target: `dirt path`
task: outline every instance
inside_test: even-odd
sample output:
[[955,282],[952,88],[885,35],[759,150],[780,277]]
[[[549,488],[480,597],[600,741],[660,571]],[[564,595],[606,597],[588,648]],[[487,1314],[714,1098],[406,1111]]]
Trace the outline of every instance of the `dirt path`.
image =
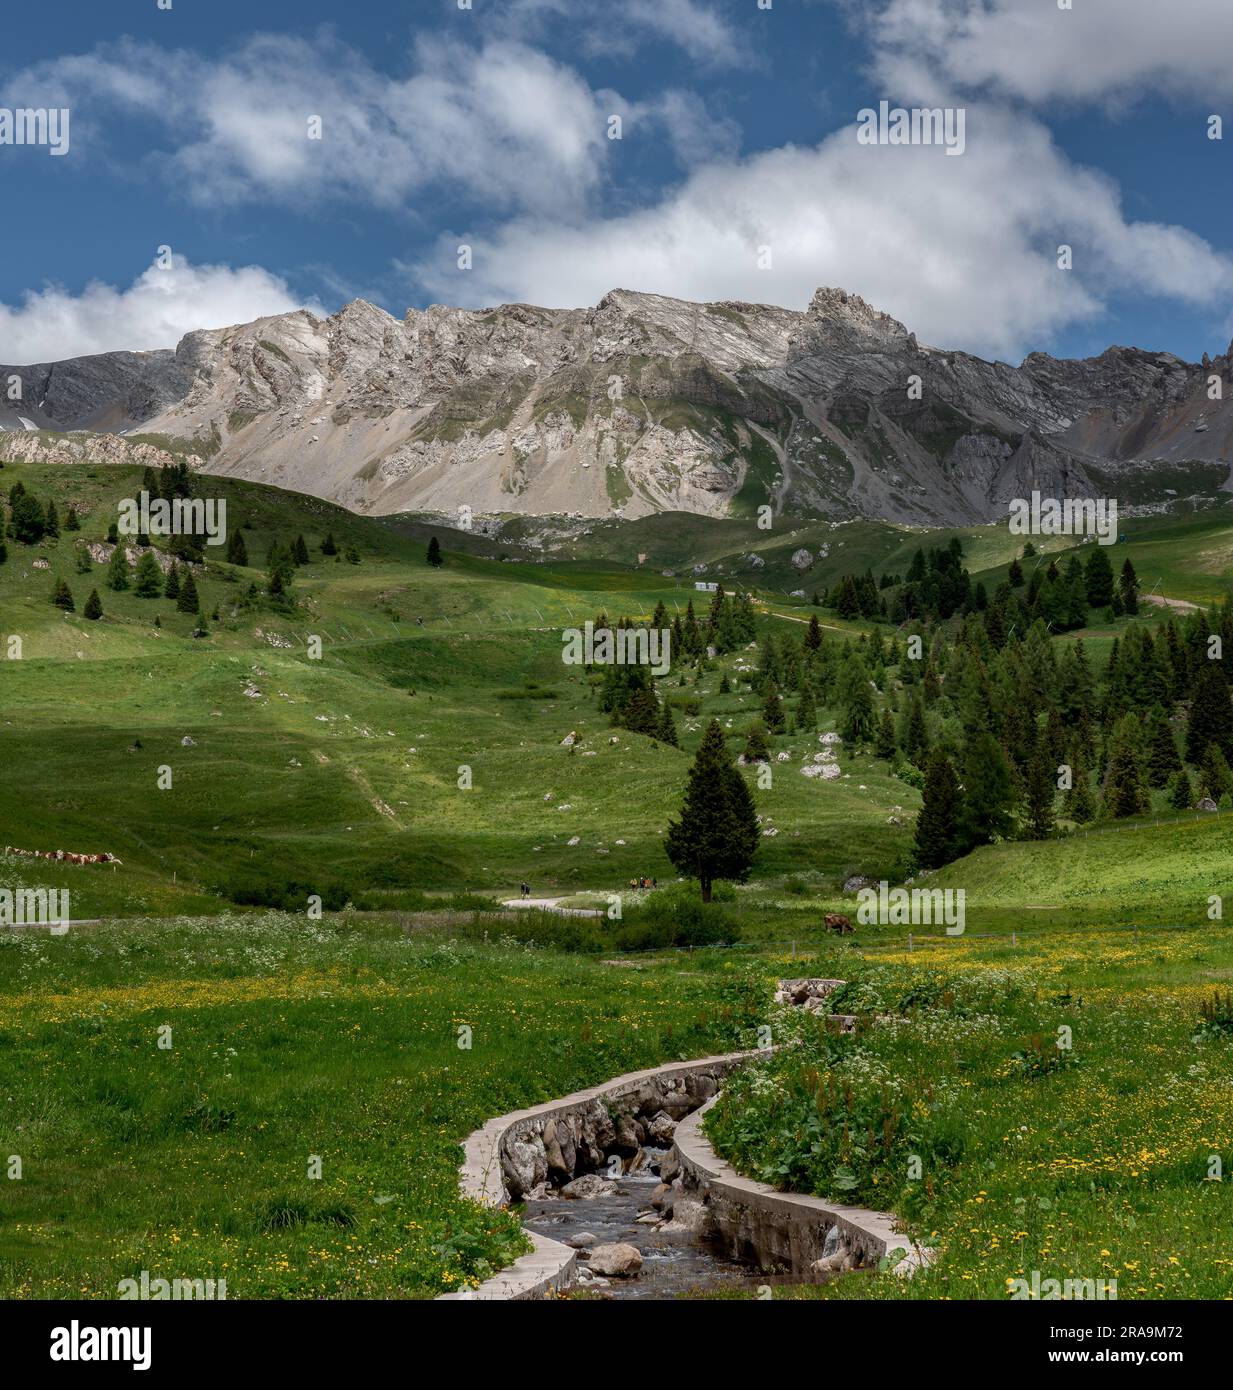
[[563,915],[598,916],[602,914],[600,909],[568,908],[559,906],[562,900],[559,896],[554,898],[522,898],[503,901],[502,907],[516,909],[521,908],[554,912]]
[[1192,602],[1178,599],[1169,599],[1162,595],[1149,594],[1140,596],[1141,601],[1163,608],[1185,612],[1198,611],[1201,606]]
[[[808,624],[810,619],[779,613],[760,605],[761,611],[767,615],[789,621]],[[848,630],[820,621],[819,626],[827,630],[843,633]]]

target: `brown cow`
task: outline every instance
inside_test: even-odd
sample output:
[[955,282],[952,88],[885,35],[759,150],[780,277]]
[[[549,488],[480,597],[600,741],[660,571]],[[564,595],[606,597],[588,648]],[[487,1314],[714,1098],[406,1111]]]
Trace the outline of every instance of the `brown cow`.
[[828,913],[825,917],[825,924],[827,928],[839,934],[851,934],[853,930],[850,918],[844,915]]

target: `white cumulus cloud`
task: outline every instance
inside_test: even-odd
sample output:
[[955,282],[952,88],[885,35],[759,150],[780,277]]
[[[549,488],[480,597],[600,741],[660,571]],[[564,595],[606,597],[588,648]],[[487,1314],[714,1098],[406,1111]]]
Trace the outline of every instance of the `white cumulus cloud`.
[[[843,286],[898,317],[927,341],[1013,359],[1072,324],[1100,313],[1106,297],[1118,291],[1169,296],[1200,306],[1233,292],[1233,262],[1183,227],[1129,220],[1112,179],[1068,161],[1042,125],[995,106],[969,107],[966,153],[951,159],[941,148],[860,146],[850,126],[815,147],[786,147],[744,159],[711,162],[652,206],[622,216],[586,219],[567,225],[540,218],[521,218],[476,241],[474,270],[458,272],[443,237],[440,253],[419,262],[415,270],[429,291],[446,302],[484,304],[507,298],[564,307],[591,304],[616,286],[702,300],[737,299],[803,308],[818,285]],[[1075,270],[1058,269],[1058,247],[1074,247]],[[771,270],[758,269],[761,247],[770,248]]]
[[1072,8],[1062,9],[1052,0],[879,0],[860,9],[861,21],[876,49],[878,70],[896,86],[917,83],[927,71],[965,91],[981,90],[1034,103],[1108,102],[1120,105],[1154,92],[1192,102],[1219,103],[1233,93],[1233,5],[1227,0],[1074,0]]
[[259,266],[192,265],[179,256],[165,270],[154,263],[125,289],[94,280],[77,294],[55,284],[26,294],[19,306],[0,304],[0,340],[7,363],[24,365],[116,350],[144,350],[173,347],[185,333],[198,329],[223,327],[305,307],[321,313],[320,306],[297,299],[282,279]]

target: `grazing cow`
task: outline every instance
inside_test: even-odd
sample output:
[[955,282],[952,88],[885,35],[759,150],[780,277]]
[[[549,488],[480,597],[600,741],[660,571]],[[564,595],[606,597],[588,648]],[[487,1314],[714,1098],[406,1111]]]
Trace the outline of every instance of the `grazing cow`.
[[825,914],[825,924],[827,928],[839,934],[850,934],[854,931],[850,918],[841,914],[829,914]]

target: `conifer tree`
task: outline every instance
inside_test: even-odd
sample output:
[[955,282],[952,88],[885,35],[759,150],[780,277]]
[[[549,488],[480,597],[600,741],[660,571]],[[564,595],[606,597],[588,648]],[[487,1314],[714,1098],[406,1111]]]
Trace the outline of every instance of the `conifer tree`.
[[1124,613],[1130,616],[1136,616],[1139,610],[1139,587],[1137,575],[1129,556],[1124,562],[1120,575],[1118,589]]
[[190,614],[198,614],[200,610],[200,604],[197,588],[191,570],[185,566],[176,601],[178,611]]
[[58,579],[54,587],[51,603],[67,612],[75,612],[75,604],[70,590],[66,582],[62,579]]
[[229,534],[226,554],[226,558],[229,563],[239,566],[248,566],[248,560],[247,550],[241,529],[236,529]]
[[97,589],[92,589],[83,611],[83,615],[86,619],[94,621],[101,619],[103,612],[101,601]]
[[732,689],[726,669],[722,675],[718,689],[718,693],[722,695],[730,694]]
[[1144,785],[1137,751],[1127,729],[1128,719],[1120,721],[1110,738],[1104,789],[1104,813],[1108,818],[1119,819],[1143,814],[1150,809],[1150,798]]
[[321,551],[323,555],[330,556],[335,556],[339,552],[332,532],[328,532],[321,544]]
[[1199,765],[1210,743],[1216,743],[1227,759],[1233,754],[1233,716],[1228,687],[1219,662],[1201,659],[1191,689],[1191,699],[1186,744],[1186,761],[1193,766]]
[[806,683],[797,705],[795,719],[797,729],[803,732],[810,732],[816,729],[817,717],[816,705],[813,694],[812,687]]
[[763,704],[762,714],[765,725],[771,734],[782,734],[785,730],[785,718],[781,700],[774,681],[770,681],[767,686]]
[[1090,551],[1085,568],[1085,581],[1088,603],[1092,608],[1101,609],[1111,606],[1113,597],[1113,570],[1104,546],[1097,544],[1090,547]]
[[977,846],[1010,837],[1014,827],[1013,811],[1016,795],[1013,769],[1001,746],[989,731],[979,731],[969,740],[961,763],[962,783],[962,798],[957,820],[957,846],[959,854],[966,853]]
[[682,628],[682,655],[695,656],[703,647],[701,630],[699,626],[691,597],[688,601],[685,619]]
[[60,533],[58,514],[54,501],[49,498],[45,510],[44,533],[47,538],[54,539],[59,537]]
[[816,614],[811,614],[804,640],[805,648],[812,652],[816,652],[822,645],[823,634]]
[[1218,804],[1222,797],[1233,790],[1233,776],[1230,772],[1229,764],[1219,746],[1212,742],[1207,748],[1199,771],[1199,786],[1203,794]]
[[1193,808],[1195,801],[1193,788],[1187,771],[1183,768],[1175,774],[1170,787],[1169,803],[1172,808],[1178,810],[1189,810]]
[[743,755],[746,761],[750,763],[757,762],[769,763],[770,759],[770,751],[764,727],[760,724],[755,723],[749,729]]
[[630,731],[652,737],[657,737],[661,715],[658,702],[653,690],[647,685],[643,685],[634,690],[621,712],[621,720]]
[[70,504],[65,523],[65,529],[71,532],[75,532],[80,530],[80,522],[75,507]]
[[298,566],[307,565],[311,561],[306,543],[302,534],[296,536],[296,538],[292,545],[291,550],[293,561]]
[[703,902],[710,902],[715,879],[745,881],[758,849],[759,833],[753,799],[744,780],[728,753],[722,728],[716,720],[710,720],[687,778],[684,798],[679,817],[669,823],[665,844],[667,855],[679,873],[699,880]]
[[1054,827],[1054,805],[1056,784],[1052,761],[1047,747],[1042,739],[1028,765],[1025,789],[1025,828],[1028,838],[1035,840],[1045,840],[1052,834]]
[[14,539],[24,544],[35,544],[43,538],[46,529],[44,512],[42,506],[32,494],[27,493],[21,484],[15,484],[10,493],[10,504],[11,514],[9,526],[10,532]]
[[179,567],[174,561],[167,574],[163,594],[170,599],[178,599],[181,583]]
[[139,558],[136,571],[135,593],[140,598],[157,598],[163,591],[163,575],[153,550],[145,550]]
[[663,702],[656,734],[659,740],[673,747],[679,747],[679,736],[669,702],[665,698]]
[[443,557],[438,539],[435,535],[430,538],[426,558],[429,565],[435,568],[440,568],[443,564]]
[[1083,738],[1075,738],[1069,757],[1072,783],[1063,800],[1063,812],[1079,825],[1090,823],[1095,817],[1096,809],[1090,783],[1090,770]]
[[888,761],[893,761],[897,752],[894,718],[889,707],[884,707],[878,723],[874,751],[876,757]]
[[1147,781],[1152,788],[1164,788],[1182,765],[1172,730],[1163,709],[1158,705],[1152,710],[1147,731]]
[[107,584],[113,591],[123,591],[129,589],[129,572],[126,553],[123,546],[117,545],[111,557],[108,569]]
[[915,833],[916,860],[922,868],[938,868],[955,858],[957,846],[957,823],[960,810],[960,795],[954,769],[950,761],[941,750],[935,750],[929,757],[926,768],[922,807],[918,814]]
[[926,719],[921,695],[918,691],[914,696],[905,716],[901,741],[905,756],[917,767],[923,767],[928,756],[930,744]]

